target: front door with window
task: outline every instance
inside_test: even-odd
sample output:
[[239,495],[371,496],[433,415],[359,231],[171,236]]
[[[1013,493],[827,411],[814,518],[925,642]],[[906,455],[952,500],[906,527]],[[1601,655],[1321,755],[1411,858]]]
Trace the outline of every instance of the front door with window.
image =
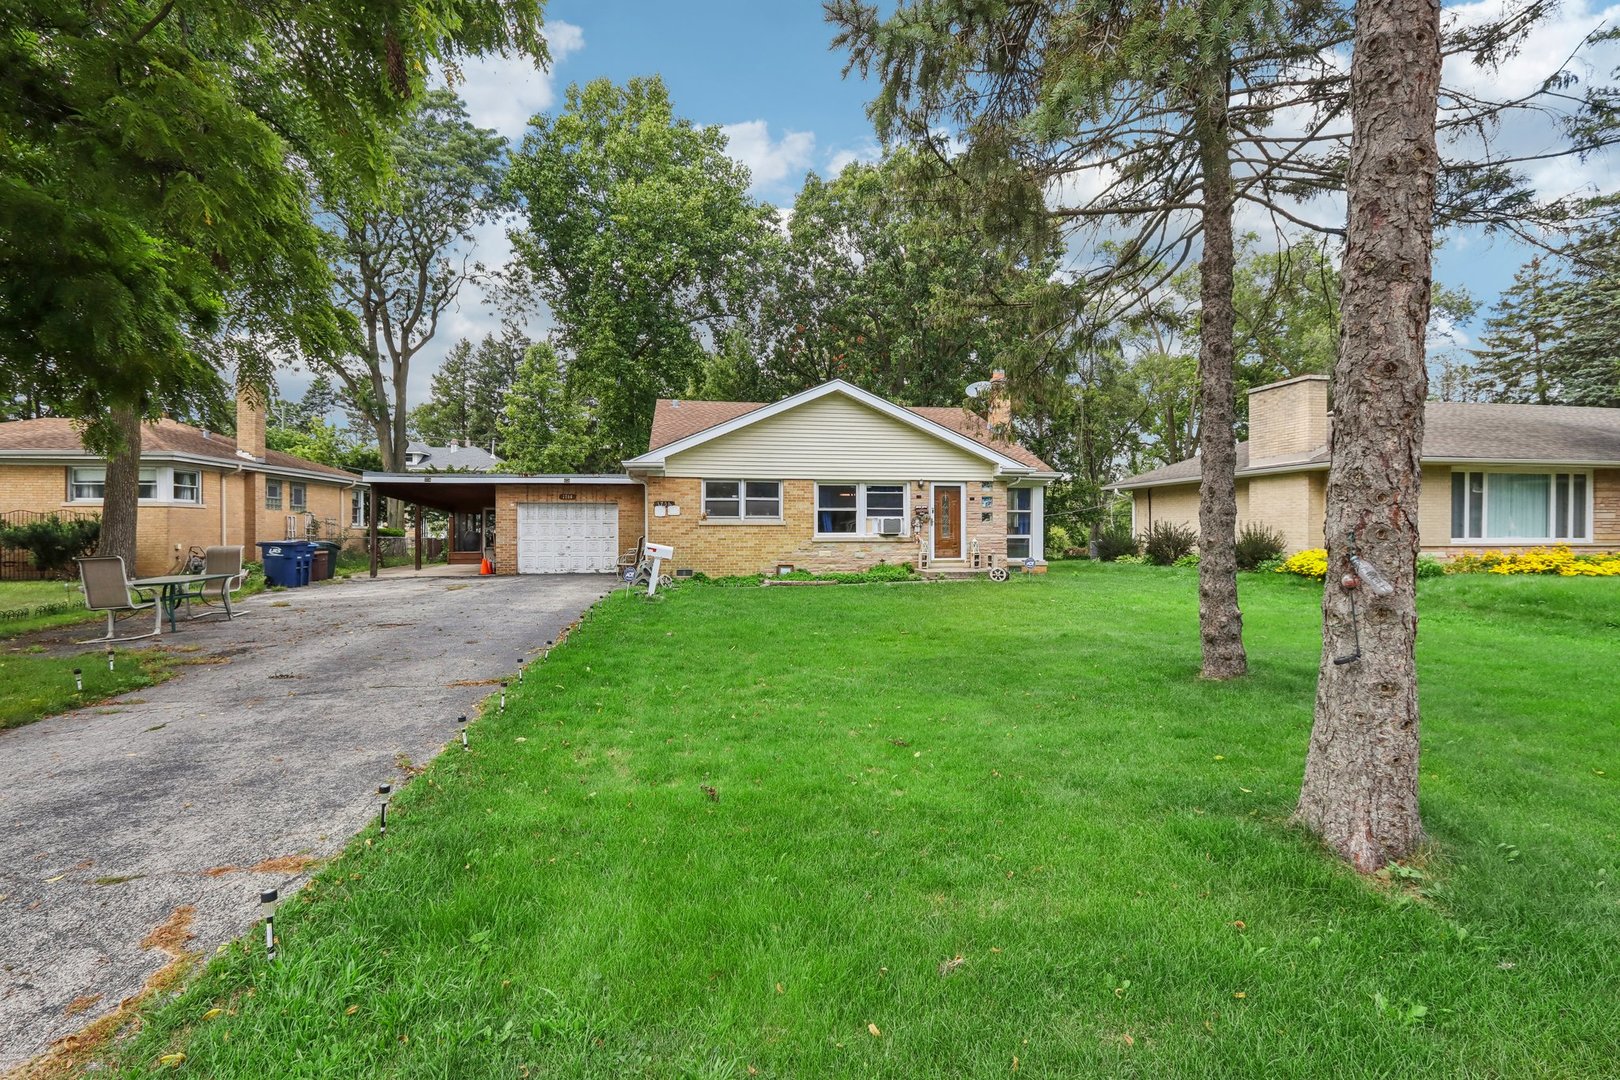
[[958,486],[935,486],[933,496],[933,558],[938,559],[958,559],[962,557],[962,489]]

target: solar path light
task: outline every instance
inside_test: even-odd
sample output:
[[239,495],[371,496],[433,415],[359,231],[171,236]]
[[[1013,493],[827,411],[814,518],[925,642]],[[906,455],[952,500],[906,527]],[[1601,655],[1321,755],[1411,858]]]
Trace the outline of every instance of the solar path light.
[[72,673],[74,678],[76,691],[82,692],[84,688],[83,686],[82,671],[80,668],[74,668]]
[[467,734],[467,726],[469,719],[467,715],[463,714],[458,717],[459,728],[462,747],[464,751],[470,750]]
[[380,802],[380,815],[379,836],[385,836],[387,825],[386,817],[392,785],[384,784],[378,787],[377,792]]
[[278,895],[277,890],[272,889],[260,892],[260,907],[265,923],[265,934],[266,956],[267,960],[274,961],[277,953],[274,929],[274,919],[277,905]]

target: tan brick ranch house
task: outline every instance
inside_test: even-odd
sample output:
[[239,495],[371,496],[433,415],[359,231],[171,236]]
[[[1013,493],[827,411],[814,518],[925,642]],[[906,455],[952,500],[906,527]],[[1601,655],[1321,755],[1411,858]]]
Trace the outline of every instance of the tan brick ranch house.
[[[165,573],[193,546],[243,545],[247,559],[257,559],[256,542],[308,536],[312,520],[324,539],[358,538],[365,523],[365,488],[357,474],[265,449],[265,415],[249,396],[238,401],[237,436],[225,436],[166,419],[145,426],[142,442],[136,564],[129,572],[143,576]],[[62,417],[0,422],[0,513],[100,513],[106,462],[85,450],[75,423]]]
[[[496,573],[609,572],[640,537],[675,548],[673,573],[717,576],[777,572],[787,567],[812,571],[853,570],[905,562],[936,569],[984,570],[994,563],[1044,570],[1044,488],[1059,475],[1031,452],[999,436],[990,423],[963,408],[906,408],[837,379],[774,403],[660,400],[655,407],[648,452],[624,462],[624,474],[563,476],[366,474],[365,479],[380,494],[461,514],[493,507]],[[992,421],[1005,427],[1011,417],[1003,395],[993,396]]]
[[[1422,550],[1441,556],[1492,549],[1516,549],[1562,543],[1601,550],[1620,548],[1620,408],[1429,402],[1426,407],[1419,525]],[[1259,522],[1282,534],[1290,552],[1322,545],[1331,422],[1326,375],[1306,375],[1249,391],[1250,440],[1237,446],[1238,525]],[[1200,462],[1196,457],[1131,477],[1113,486],[1131,496],[1133,531],[1139,535],[1157,521],[1198,525]]]

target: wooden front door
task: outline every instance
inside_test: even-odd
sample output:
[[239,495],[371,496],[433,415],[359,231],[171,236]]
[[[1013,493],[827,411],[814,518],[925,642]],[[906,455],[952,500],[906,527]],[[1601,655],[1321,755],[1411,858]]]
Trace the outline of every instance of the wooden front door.
[[933,558],[938,559],[957,559],[962,557],[962,489],[958,486],[936,486],[933,495]]

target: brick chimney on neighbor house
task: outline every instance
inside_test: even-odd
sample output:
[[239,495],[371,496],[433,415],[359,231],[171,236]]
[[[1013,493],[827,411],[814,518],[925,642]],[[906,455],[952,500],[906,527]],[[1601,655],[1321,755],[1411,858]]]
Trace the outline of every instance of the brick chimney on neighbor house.
[[993,434],[1003,437],[1010,437],[1012,418],[1012,407],[1004,370],[997,369],[992,373],[988,398],[988,413],[987,420]]
[[238,383],[236,421],[236,443],[238,455],[260,461],[264,460],[266,452],[266,414],[267,392],[246,379]]
[[1309,374],[1248,390],[1249,418],[1249,466],[1288,462],[1309,458],[1326,447],[1330,433],[1328,403],[1328,376],[1318,374]]

